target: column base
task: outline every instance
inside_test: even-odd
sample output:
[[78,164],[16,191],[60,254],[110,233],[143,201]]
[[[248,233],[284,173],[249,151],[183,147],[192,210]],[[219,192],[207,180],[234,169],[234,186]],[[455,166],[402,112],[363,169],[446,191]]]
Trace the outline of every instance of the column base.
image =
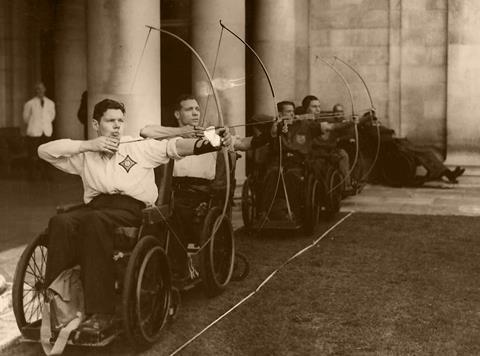
[[480,176],[480,154],[474,153],[462,153],[447,153],[447,157],[444,163],[448,168],[455,168],[456,166],[460,166],[466,169],[464,175],[469,176]]

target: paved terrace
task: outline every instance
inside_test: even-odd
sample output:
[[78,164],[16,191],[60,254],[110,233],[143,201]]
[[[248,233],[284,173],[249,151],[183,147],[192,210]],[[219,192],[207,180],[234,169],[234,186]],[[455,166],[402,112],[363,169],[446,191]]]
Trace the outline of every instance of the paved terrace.
[[[26,244],[39,232],[45,228],[49,218],[54,215],[56,206],[81,201],[82,192],[81,183],[77,177],[69,176],[59,173],[51,182],[35,182],[7,180],[2,180],[0,186],[1,201],[0,208],[0,274],[6,277],[7,282],[12,282],[15,266]],[[359,195],[347,198],[342,204],[342,211],[353,211],[409,214],[446,215],[459,215],[480,216],[480,177],[467,177],[460,177],[460,183],[455,185],[442,182],[435,182],[421,188],[393,188],[367,185]],[[11,308],[11,295],[8,291],[0,296],[0,351],[9,344],[17,339],[19,335]],[[240,210],[240,200],[237,199],[233,217],[233,223],[235,228],[242,226]],[[240,189],[237,189],[237,196],[240,196]]]

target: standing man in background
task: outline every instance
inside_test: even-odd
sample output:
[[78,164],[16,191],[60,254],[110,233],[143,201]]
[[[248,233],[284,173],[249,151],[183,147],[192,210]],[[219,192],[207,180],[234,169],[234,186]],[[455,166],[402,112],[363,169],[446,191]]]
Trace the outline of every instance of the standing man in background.
[[45,96],[46,88],[42,82],[35,84],[35,96],[24,104],[23,117],[24,121],[27,125],[26,134],[27,140],[29,178],[34,179],[36,175],[47,178],[47,166],[38,159],[37,150],[40,145],[49,141],[53,131],[52,123],[55,118],[55,105],[53,101]]

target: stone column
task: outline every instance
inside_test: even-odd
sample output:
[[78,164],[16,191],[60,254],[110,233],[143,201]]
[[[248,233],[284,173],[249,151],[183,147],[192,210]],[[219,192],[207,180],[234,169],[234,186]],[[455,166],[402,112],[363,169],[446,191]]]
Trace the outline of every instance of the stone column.
[[29,53],[29,39],[31,27],[28,14],[30,13],[29,4],[24,0],[12,2],[10,12],[11,20],[11,38],[9,39],[10,51],[10,55],[8,59],[8,70],[9,70],[7,82],[9,86],[6,90],[11,90],[11,94],[7,105],[11,105],[10,115],[7,119],[7,125],[24,127],[22,115],[24,103],[34,95],[33,86],[30,73],[31,66],[30,59],[31,53]]
[[[210,72],[213,72],[221,28],[219,24],[220,19],[231,29],[242,37],[245,37],[245,5],[243,0],[204,0],[192,2],[192,44],[205,62]],[[228,33],[224,31],[216,66],[213,75],[214,83],[220,98],[220,102],[226,126],[245,123],[245,49],[243,44]],[[206,114],[207,123],[217,124],[217,114],[214,98],[207,96],[210,92],[205,74],[195,58],[193,60],[193,68],[192,85],[202,107],[202,115]],[[245,173],[244,162],[237,162],[236,180],[244,181]],[[244,127],[232,131],[241,136],[245,135]]]
[[[480,174],[479,164],[480,160],[480,127],[477,116],[480,111],[480,83],[478,79],[480,75],[480,31],[480,2],[473,0],[453,0],[449,2],[448,15],[448,64],[447,99],[447,164],[471,167],[470,173]],[[474,165],[478,169],[473,169]]]
[[55,31],[55,72],[56,106],[56,137],[61,138],[84,139],[84,130],[83,126],[77,117],[77,112],[80,105],[82,93],[87,89],[87,48],[85,6],[86,4],[85,0],[71,0],[59,2],[57,8],[57,19]]
[[[295,42],[296,46],[295,65],[295,96],[289,99],[294,99],[294,103],[300,103],[304,96],[310,93],[310,50],[309,43],[310,45],[309,6],[309,0],[297,0],[295,3],[295,35],[296,39]],[[284,99],[278,97],[280,101]]]
[[[295,99],[295,86],[296,82],[295,73],[295,58],[296,53],[295,32],[295,0],[259,0],[254,2],[253,41],[253,46],[263,61],[270,74],[276,93],[276,101],[291,100]],[[256,62],[252,67],[254,70],[254,81],[252,90],[253,94],[253,109],[254,113],[260,113],[272,115],[274,110],[270,91],[265,76]]]
[[[140,64],[139,62],[148,31],[145,25],[160,26],[160,2],[156,0],[124,0],[120,1],[112,0],[88,0],[87,6],[88,70],[88,93],[89,117],[92,117],[93,108],[96,103],[106,98],[110,98],[121,101],[126,105],[127,117],[125,135],[138,136],[139,130],[148,123],[160,123],[160,37],[158,32],[152,31]],[[90,128],[89,136],[95,135]]]

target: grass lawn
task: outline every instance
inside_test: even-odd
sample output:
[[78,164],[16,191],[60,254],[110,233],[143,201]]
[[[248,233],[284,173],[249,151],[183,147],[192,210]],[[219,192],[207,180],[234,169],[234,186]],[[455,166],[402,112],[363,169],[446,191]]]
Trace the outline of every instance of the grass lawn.
[[[448,354],[480,354],[480,240],[476,237],[480,227],[480,219],[464,217],[416,216],[385,214],[354,214],[320,243],[283,269],[257,294],[205,333],[183,351],[182,355],[221,355],[348,354],[363,355]],[[169,354],[256,287],[270,272],[296,252],[311,242],[313,237],[280,235],[256,238],[238,232],[238,249],[250,257],[251,275],[243,282],[233,283],[223,295],[213,299],[206,298],[200,289],[183,294],[183,304],[176,321],[165,329],[164,338],[144,355]],[[104,349],[68,348],[65,355],[132,354],[125,341],[120,339]],[[21,345],[11,350],[12,354],[36,354],[40,349],[31,345]],[[329,227],[326,223],[317,234]]]

